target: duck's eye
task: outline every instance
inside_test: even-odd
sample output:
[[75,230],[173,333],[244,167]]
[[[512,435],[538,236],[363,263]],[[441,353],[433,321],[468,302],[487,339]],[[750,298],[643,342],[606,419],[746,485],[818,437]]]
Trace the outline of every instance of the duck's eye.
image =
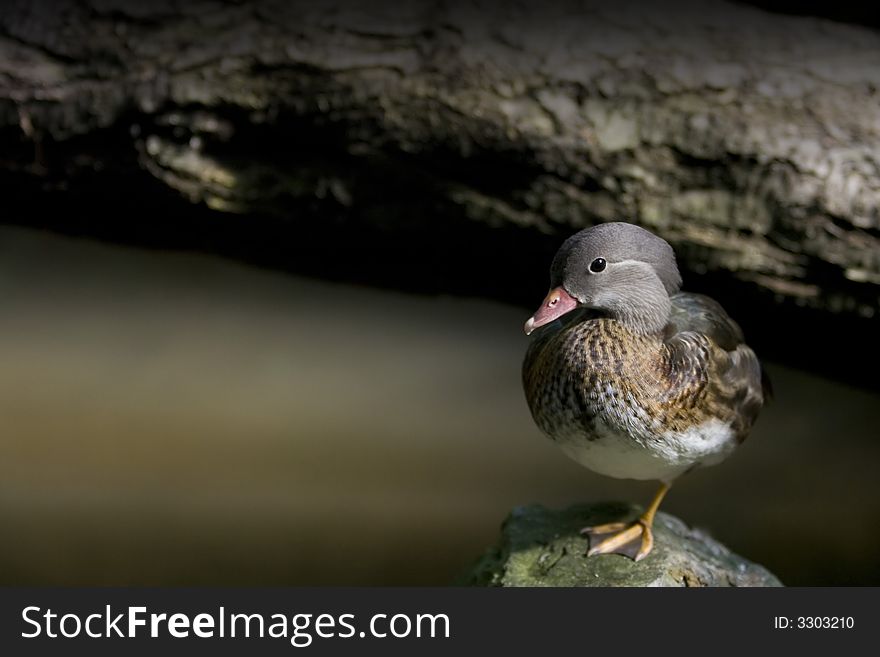
[[589,270],[594,273],[598,273],[604,271],[607,265],[606,260],[600,257],[593,260],[589,266]]

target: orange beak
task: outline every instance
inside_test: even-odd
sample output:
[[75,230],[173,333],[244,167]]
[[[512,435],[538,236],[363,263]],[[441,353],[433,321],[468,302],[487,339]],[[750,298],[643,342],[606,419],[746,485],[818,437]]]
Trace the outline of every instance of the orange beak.
[[570,296],[561,286],[551,289],[539,308],[531,318],[525,323],[524,330],[526,335],[530,335],[534,330],[551,322],[576,308],[578,304],[577,300]]

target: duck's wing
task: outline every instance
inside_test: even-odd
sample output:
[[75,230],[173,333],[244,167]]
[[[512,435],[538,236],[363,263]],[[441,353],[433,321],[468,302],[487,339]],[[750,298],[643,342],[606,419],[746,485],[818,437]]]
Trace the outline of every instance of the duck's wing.
[[668,336],[690,331],[704,335],[720,347],[729,351],[744,343],[743,333],[738,325],[726,312],[719,303],[709,297],[699,294],[680,292],[671,297],[672,306],[667,331]]
[[754,352],[745,343],[741,329],[716,301],[702,295],[687,293],[679,293],[671,296],[672,308],[666,332],[666,342],[672,379],[675,383],[672,394],[685,403],[699,399],[709,407],[714,415],[730,422],[739,440],[744,440],[770,392],[769,383]]

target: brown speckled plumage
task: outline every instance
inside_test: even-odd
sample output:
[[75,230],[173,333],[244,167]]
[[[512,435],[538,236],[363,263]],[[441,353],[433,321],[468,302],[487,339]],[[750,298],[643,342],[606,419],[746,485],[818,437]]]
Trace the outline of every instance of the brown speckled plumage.
[[[674,314],[665,334],[638,334],[614,319],[599,317],[574,318],[563,327],[552,327],[534,340],[527,353],[523,369],[523,383],[529,405],[538,426],[550,436],[583,428],[585,438],[594,440],[596,419],[634,435],[640,441],[660,440],[666,432],[681,432],[714,418],[731,425],[740,443],[746,437],[762,403],[761,371],[753,352],[742,343],[739,329],[719,306],[706,297],[681,293],[672,297]],[[718,328],[713,328],[702,319],[708,311]]]

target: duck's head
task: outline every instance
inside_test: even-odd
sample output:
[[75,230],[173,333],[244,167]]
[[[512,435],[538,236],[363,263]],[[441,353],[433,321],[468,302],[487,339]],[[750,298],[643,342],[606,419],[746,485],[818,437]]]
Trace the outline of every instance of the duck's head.
[[680,289],[681,279],[672,248],[665,240],[642,228],[629,223],[615,222],[598,225],[582,230],[566,240],[555,256],[551,268],[551,289],[538,310],[524,325],[526,334],[554,321],[579,308],[592,309],[601,315],[617,319],[636,332],[651,333],[661,331],[669,318],[670,296]]

